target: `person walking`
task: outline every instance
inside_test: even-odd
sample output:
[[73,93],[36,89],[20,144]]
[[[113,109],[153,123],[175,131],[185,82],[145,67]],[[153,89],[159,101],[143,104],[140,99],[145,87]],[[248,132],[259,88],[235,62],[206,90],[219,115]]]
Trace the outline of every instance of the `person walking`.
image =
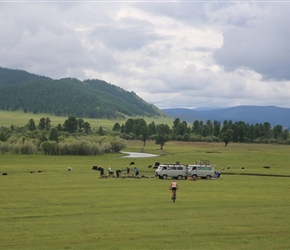
[[176,199],[176,192],[178,189],[178,185],[176,181],[174,180],[173,180],[169,188],[171,191],[172,189],[172,198],[171,198],[173,201],[174,203]]
[[135,176],[138,177],[139,175],[139,170],[136,166],[134,169],[135,169]]

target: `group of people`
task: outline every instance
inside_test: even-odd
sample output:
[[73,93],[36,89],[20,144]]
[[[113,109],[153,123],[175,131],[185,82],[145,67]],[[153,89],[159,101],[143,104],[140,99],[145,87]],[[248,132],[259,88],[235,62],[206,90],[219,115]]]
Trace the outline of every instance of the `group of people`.
[[[178,189],[178,185],[176,181],[174,179],[170,185],[169,189],[172,190],[172,198],[171,198],[174,203],[176,199],[176,192]],[[108,172],[109,176],[113,177],[114,175],[114,171],[110,166],[108,168]],[[104,174],[104,169],[103,167],[99,167],[100,175],[103,176]],[[137,176],[139,176],[139,169],[136,167],[134,167],[136,177]],[[117,170],[116,172],[116,176],[117,178],[119,177],[122,170]],[[130,174],[130,169],[127,165],[126,169],[127,175]]]
[[[114,177],[115,172],[109,165],[108,167],[108,176],[110,177]],[[103,176],[104,176],[104,169],[103,167],[99,167],[100,175]],[[138,167],[134,167],[135,172],[135,176],[139,176],[139,171]],[[119,177],[122,171],[123,170],[116,170],[116,177]],[[130,169],[127,165],[126,172],[128,176],[130,173]]]

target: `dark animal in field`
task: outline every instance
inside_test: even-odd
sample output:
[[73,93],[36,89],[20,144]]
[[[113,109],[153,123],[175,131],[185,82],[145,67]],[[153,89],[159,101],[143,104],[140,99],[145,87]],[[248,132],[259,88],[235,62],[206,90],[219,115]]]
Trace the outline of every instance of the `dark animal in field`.
[[38,173],[42,173],[42,170],[39,170]]
[[135,165],[135,162],[131,162],[130,165]]
[[8,175],[7,173],[2,173],[3,176]]
[[30,173],[35,173],[35,171],[30,171]]
[[242,167],[239,169],[244,169],[244,167]]
[[148,168],[152,168],[152,165],[148,165]]
[[270,169],[270,166],[265,166],[262,168],[269,169]]
[[98,166],[94,166],[93,165],[92,170],[99,170]]
[[72,171],[72,168],[71,167],[67,167],[67,171]]
[[229,167],[226,169],[230,169],[230,167]]
[[155,164],[153,168],[153,169],[157,169],[160,164],[160,162],[155,162]]

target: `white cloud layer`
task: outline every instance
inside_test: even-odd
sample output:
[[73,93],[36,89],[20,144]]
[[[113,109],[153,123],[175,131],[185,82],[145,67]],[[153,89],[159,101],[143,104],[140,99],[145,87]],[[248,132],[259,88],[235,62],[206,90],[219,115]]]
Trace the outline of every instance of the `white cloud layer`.
[[272,105],[290,108],[290,47],[290,2],[275,2],[243,1],[237,2],[201,1],[153,1],[149,2],[119,1],[26,1],[0,1],[0,67],[25,70],[29,72],[57,79],[65,77],[74,77],[80,79],[100,79],[134,92],[146,101],[161,108],[184,107],[188,108],[201,107],[227,107],[241,105]]

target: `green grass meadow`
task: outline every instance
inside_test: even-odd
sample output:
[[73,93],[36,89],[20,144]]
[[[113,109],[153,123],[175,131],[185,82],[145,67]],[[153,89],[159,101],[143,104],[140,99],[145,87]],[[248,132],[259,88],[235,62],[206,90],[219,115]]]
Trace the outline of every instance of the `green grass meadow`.
[[[64,124],[64,122],[68,117],[57,116],[49,114],[45,114],[41,113],[37,114],[29,113],[25,113],[21,110],[17,111],[6,111],[0,110],[0,126],[6,127],[10,127],[12,125],[21,127],[27,125],[29,120],[33,119],[37,126],[40,120],[43,116],[44,118],[49,117],[51,121],[51,125],[55,127],[59,124]],[[125,124],[128,118],[124,119],[101,119],[87,118],[83,118],[85,121],[90,123],[92,129],[99,128],[101,126],[105,129],[111,130],[117,121],[120,125]],[[153,121],[157,124],[163,123],[172,125],[174,119],[169,117],[159,117],[151,118],[147,117],[147,118],[142,117],[148,124]]]
[[[284,145],[231,144],[224,148],[224,143],[199,143],[167,142],[162,152],[154,142],[147,142],[145,152],[161,155],[153,158],[121,158],[119,154],[107,154],[99,156],[57,156],[0,154],[0,249],[113,249],[250,249],[290,249],[290,178],[289,155],[290,147]],[[212,180],[199,179],[195,181],[183,180],[178,181],[179,187],[176,204],[172,202],[169,187],[171,180],[161,180],[154,178],[154,170],[147,167],[158,161],[166,163],[179,161],[184,164],[194,163],[199,159],[208,159],[222,174],[220,179]],[[91,170],[93,165],[104,166],[106,171],[109,165],[115,170],[120,169],[124,170],[131,161],[135,161],[142,174],[151,178],[115,178],[99,179],[99,172]],[[142,147],[142,141],[129,141],[125,151],[138,152]],[[263,174],[266,176],[240,175],[241,174]],[[65,169],[72,166],[71,173]],[[2,172],[7,172],[8,176],[2,176]],[[263,166],[271,166],[264,170]],[[285,175],[278,177],[272,175]]]

